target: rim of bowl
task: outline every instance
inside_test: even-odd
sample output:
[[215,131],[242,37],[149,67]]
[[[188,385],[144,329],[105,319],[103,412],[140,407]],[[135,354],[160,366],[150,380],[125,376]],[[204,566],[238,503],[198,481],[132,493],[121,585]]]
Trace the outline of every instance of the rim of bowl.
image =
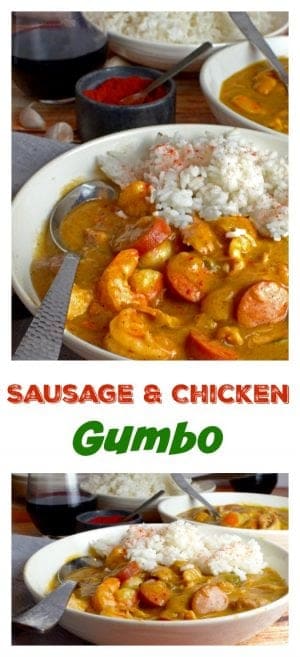
[[[119,107],[122,111],[126,110],[134,112],[140,111],[146,107],[151,108],[162,104],[171,96],[175,93],[176,95],[176,84],[173,78],[164,82],[161,86],[167,87],[166,92],[162,97],[150,102],[134,105],[121,105],[117,103],[104,103],[100,101],[97,101],[84,95],[83,91],[93,89],[99,84],[103,83],[111,77],[117,77],[118,75],[125,78],[129,77],[135,73],[143,73],[146,75],[139,77],[147,77],[147,72],[156,74],[150,80],[154,80],[162,75],[161,71],[150,67],[137,66],[131,65],[133,66],[122,66],[108,67],[101,69],[92,71],[78,79],[75,86],[75,94],[86,101],[91,103],[94,107],[101,106],[113,108],[115,109]],[[88,80],[96,76],[96,73],[102,79],[97,82],[95,80],[95,86],[87,86],[84,90],[82,87],[86,81],[88,85]],[[120,75],[120,71],[124,71],[125,75]]]
[[[113,133],[87,141],[59,155],[44,165],[30,177],[18,191],[14,197],[12,204],[12,217],[13,219],[14,208],[18,203],[20,198],[27,190],[32,185],[32,181],[36,179],[42,173],[49,172],[58,160],[61,161],[71,159],[75,149],[83,152],[90,149],[94,145],[101,140],[106,142],[109,150],[109,144],[117,138],[127,138],[130,132],[134,138],[136,136],[146,137],[156,130],[156,135],[162,130],[171,130],[171,136],[181,131],[190,130],[195,131],[199,129],[204,132],[219,134],[233,130],[240,130],[242,139],[244,131],[254,139],[257,137],[267,139],[275,138],[276,140],[281,141],[287,147],[288,142],[285,135],[279,132],[272,131],[272,134],[263,131],[255,130],[244,127],[236,127],[219,124],[193,124],[183,123],[171,124],[166,124],[146,126]],[[63,344],[72,350],[75,356],[90,351],[89,355],[81,356],[85,360],[121,360],[130,361],[135,360],[108,351],[84,340],[65,329],[63,339]],[[14,269],[14,245],[13,243],[12,274],[12,285],[15,292],[24,305],[34,316],[39,308],[41,303],[36,293],[30,295],[23,287],[16,276]],[[45,224],[46,220],[41,222],[40,231]],[[191,139],[196,138],[192,133]]]
[[[255,130],[259,132],[264,132],[273,135],[282,135],[287,141],[289,136],[290,135],[273,129],[256,122],[231,109],[231,108],[221,101],[219,97],[212,93],[210,87],[205,79],[206,73],[214,63],[217,57],[222,55],[217,51],[207,58],[202,67],[199,73],[199,83],[203,93],[212,104],[216,105],[234,121],[239,121],[241,125],[236,127]],[[227,46],[227,50],[234,50],[249,45],[247,40],[244,40]],[[288,35],[270,36],[265,39],[272,45],[273,39],[288,42]],[[249,62],[248,66],[251,66],[251,62]],[[236,73],[239,69],[237,67]],[[229,74],[233,75],[234,73]]]
[[[221,621],[228,624],[245,617],[250,618],[262,613],[268,609],[273,609],[287,603],[289,595],[289,588],[287,593],[276,600],[257,608],[223,616],[193,620],[193,625],[200,626],[207,622],[210,625],[214,625]],[[140,623],[141,619],[135,619],[117,618],[101,615],[93,614],[89,612],[66,608],[66,611],[83,618],[87,615],[91,618],[98,618],[103,621],[106,621],[112,624],[117,624],[121,623],[127,626],[128,622],[132,623],[136,622]],[[53,542],[41,548],[30,557],[24,565],[23,574],[25,585],[32,594],[40,599],[44,598],[47,594],[40,595],[30,583],[28,576],[28,571],[37,554],[50,549],[54,545],[58,542]],[[256,540],[264,546],[265,545],[281,555],[283,558],[287,559],[287,566],[288,566],[289,554],[287,549],[263,538],[257,538]],[[115,527],[104,527],[78,533],[82,537],[86,536],[88,544],[91,540],[91,532],[99,532],[100,538],[100,532],[111,531]],[[163,625],[160,620],[147,620],[145,622],[147,627],[155,627]],[[168,627],[173,626],[177,626],[181,627],[185,620],[170,620],[167,624]],[[149,523],[149,525],[155,528],[162,527],[162,523]],[[66,542],[77,535],[73,535],[58,540],[62,541]],[[124,531],[132,527],[132,525],[122,525]],[[286,584],[289,585],[288,578],[288,567],[287,568],[287,575]],[[51,575],[49,580],[51,582]]]

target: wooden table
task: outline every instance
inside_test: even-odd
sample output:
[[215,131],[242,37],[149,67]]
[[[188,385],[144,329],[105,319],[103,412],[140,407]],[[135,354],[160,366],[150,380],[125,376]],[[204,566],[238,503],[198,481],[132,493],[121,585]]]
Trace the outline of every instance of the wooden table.
[[[239,644],[240,645],[249,645],[253,646],[264,645],[279,645],[286,644],[288,640],[288,610],[287,612],[273,625],[246,641]],[[12,504],[12,530],[13,532],[29,536],[40,536],[40,534],[33,525],[22,502],[18,502]],[[274,494],[285,496],[289,495],[287,488],[276,488]],[[32,645],[35,641],[34,635],[32,637]],[[226,490],[223,486],[222,488],[218,488],[218,490]]]
[[[176,119],[176,123],[200,123],[207,124],[218,123],[211,112],[203,95],[200,90],[197,73],[188,73],[177,76],[176,81],[177,90]],[[72,126],[75,132],[75,140],[78,144],[80,140],[76,131],[76,119],[74,103],[60,104],[51,105],[37,102],[35,102],[34,107],[43,117],[48,128],[56,122],[61,121],[66,121]],[[33,134],[41,134],[22,127],[19,122],[19,114],[21,109],[34,100],[24,94],[13,83],[12,104],[12,126],[13,130]]]

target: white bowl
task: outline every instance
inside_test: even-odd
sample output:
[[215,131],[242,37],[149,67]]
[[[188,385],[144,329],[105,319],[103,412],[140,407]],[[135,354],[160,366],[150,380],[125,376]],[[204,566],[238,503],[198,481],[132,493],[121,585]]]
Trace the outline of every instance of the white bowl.
[[[112,150],[129,151],[133,159],[145,145],[152,143],[159,130],[157,125],[115,133],[83,144],[51,161],[37,172],[20,190],[13,201],[12,216],[13,231],[12,236],[13,247],[12,260],[13,286],[15,291],[29,311],[35,314],[40,302],[31,280],[30,270],[37,239],[53,207],[71,181],[91,180],[97,175],[97,158]],[[91,360],[124,360],[120,356],[93,345],[65,331],[64,342],[74,353]],[[240,129],[238,133],[243,140],[255,144],[258,148],[274,150],[283,155],[287,155],[287,139],[278,133],[271,135],[262,132]],[[216,125],[177,124],[160,126],[160,131],[171,136],[179,132],[188,139],[193,139],[202,134],[208,133],[213,136],[226,133],[230,128]]]
[[[93,644],[118,645],[232,645],[253,636],[278,620],[287,609],[287,594],[276,601],[253,610],[217,618],[211,618],[192,621],[146,621],[107,617],[70,609],[66,610],[60,622],[63,627],[79,637]],[[24,574],[25,583],[34,598],[38,600],[45,596],[49,583],[61,565],[75,554],[86,554],[89,545],[100,538],[115,538],[117,543],[128,527],[118,527],[98,529],[76,534],[49,544],[34,554],[25,565]],[[288,577],[288,555],[285,550],[266,541],[260,541],[265,561],[287,581]],[[207,526],[203,528],[203,534],[213,534],[215,528]],[[162,525],[151,525],[156,528]]]
[[[175,44],[125,36],[113,30],[109,30],[108,34],[110,47],[113,52],[127,59],[132,62],[156,68],[162,70],[167,69],[194,50],[202,43]],[[288,12],[275,12],[278,16],[278,28],[265,36],[273,36],[285,33],[288,27]],[[207,54],[195,60],[186,70],[189,71],[198,71],[202,62],[206,59]],[[221,43],[214,43],[213,47],[216,52],[230,44],[226,41]]]
[[[278,134],[278,131],[269,128],[247,118],[236,112],[219,100],[222,83],[233,74],[257,61],[265,59],[262,53],[247,41],[242,42],[231,46],[221,52],[217,52],[209,57],[203,65],[201,69],[199,78],[200,86],[213,114],[221,124],[241,127],[245,128],[258,130],[273,134]],[[266,40],[269,44],[277,56],[288,56],[288,36],[278,36]],[[286,139],[288,135],[283,135]]]
[[[98,493],[97,496],[97,507],[103,509],[117,509],[129,511],[134,511],[137,507],[145,502],[147,498],[145,497],[128,497]],[[173,496],[169,494],[165,495],[162,495],[158,500],[141,512],[142,517],[149,522],[156,522],[161,519],[158,510],[158,506],[159,502],[166,500]],[[211,492],[215,490],[216,487],[213,481],[205,481],[198,484],[196,482],[192,485],[196,486],[199,492]],[[81,484],[82,489],[88,492],[93,492],[86,482],[84,480]],[[174,497],[181,496],[180,491],[178,494],[174,493]]]
[[[247,504],[262,505],[276,507],[288,507],[288,498],[281,496],[253,493],[231,492],[214,492],[205,494],[205,498],[214,506],[226,504]],[[161,519],[165,522],[173,521],[178,519],[178,515],[195,507],[201,506],[201,502],[191,499],[189,495],[184,495],[173,498],[169,498],[158,503],[158,508]],[[262,538],[276,543],[286,548],[288,547],[288,530],[264,530],[235,528],[227,527],[226,528],[216,525],[212,525],[217,533],[225,531],[237,533],[245,536],[250,535],[256,538]],[[205,524],[190,520],[192,522],[198,525],[205,526]]]

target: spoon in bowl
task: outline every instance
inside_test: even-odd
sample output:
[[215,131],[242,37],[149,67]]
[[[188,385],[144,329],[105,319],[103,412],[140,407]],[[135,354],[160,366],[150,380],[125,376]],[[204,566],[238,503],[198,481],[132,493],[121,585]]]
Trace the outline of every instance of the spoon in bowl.
[[60,236],[60,227],[64,218],[74,207],[91,200],[103,198],[114,198],[116,193],[113,187],[99,180],[83,183],[73,189],[58,201],[51,213],[49,219],[50,234],[54,242],[65,255],[63,262],[59,270],[30,325],[11,359],[16,360],[58,360],[61,349],[65,324],[73,283],[81,255],[67,249]]
[[101,567],[104,563],[96,558],[88,556],[81,556],[73,559],[62,566],[57,573],[56,578],[61,585],[31,608],[17,615],[13,616],[13,623],[20,626],[27,626],[37,630],[42,633],[51,629],[58,623],[64,612],[68,603],[70,597],[78,582],[69,578],[72,572],[86,566],[95,567]]
[[262,35],[253,23],[247,12],[233,12],[228,12],[228,13],[232,20],[248,40],[251,43],[259,49],[265,56],[277,73],[280,79],[288,90],[288,74],[276,55]]
[[190,484],[188,482],[182,474],[177,473],[175,474],[171,474],[171,476],[179,488],[180,488],[185,492],[191,497],[196,499],[202,503],[204,507],[208,509],[215,519],[220,519],[220,515],[216,508],[207,501],[205,497],[193,488],[194,487]]
[[144,89],[143,90],[127,96],[120,100],[120,105],[128,105],[141,104],[148,95],[158,87],[174,77],[178,73],[183,70],[192,62],[200,56],[214,48],[211,42],[204,42],[203,44],[194,50],[185,57],[176,63],[164,73],[157,78]]

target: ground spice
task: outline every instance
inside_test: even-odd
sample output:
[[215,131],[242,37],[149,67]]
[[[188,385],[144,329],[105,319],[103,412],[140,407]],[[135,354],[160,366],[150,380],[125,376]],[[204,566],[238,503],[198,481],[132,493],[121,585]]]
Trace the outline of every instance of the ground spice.
[[119,515],[115,514],[117,515],[101,516],[95,516],[95,517],[88,520],[89,524],[96,524],[94,525],[101,524],[109,524],[118,523],[122,521],[124,521],[125,517],[123,515]]
[[[120,101],[125,97],[143,90],[152,83],[152,79],[140,77],[141,76],[130,76],[128,77],[114,77],[108,79],[93,89],[87,89],[83,91],[83,94],[94,101],[108,104],[121,105]],[[164,96],[166,93],[164,86],[160,86],[148,95],[141,101],[133,104],[142,104],[152,102]]]

